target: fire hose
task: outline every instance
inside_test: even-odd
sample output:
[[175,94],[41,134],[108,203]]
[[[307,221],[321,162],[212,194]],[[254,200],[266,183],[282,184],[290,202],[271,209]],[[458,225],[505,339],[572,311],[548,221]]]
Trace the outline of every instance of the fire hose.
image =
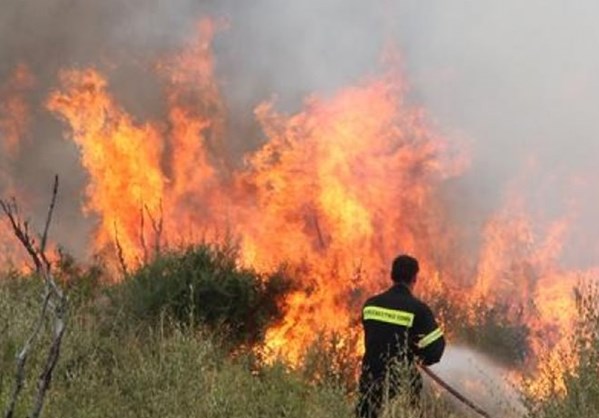
[[427,367],[423,365],[419,365],[420,369],[426,374],[435,382],[465,405],[472,409],[474,411],[481,416],[486,418],[490,418],[490,415],[485,411],[460,393],[443,380],[431,370]]

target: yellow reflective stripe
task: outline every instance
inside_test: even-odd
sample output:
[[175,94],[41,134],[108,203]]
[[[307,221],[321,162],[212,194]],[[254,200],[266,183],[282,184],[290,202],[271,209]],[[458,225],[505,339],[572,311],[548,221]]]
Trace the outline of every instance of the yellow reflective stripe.
[[439,328],[438,328],[433,331],[427,335],[422,338],[417,344],[418,348],[422,349],[426,347],[434,342],[443,336],[443,331]]
[[373,306],[366,306],[363,311],[363,316],[364,320],[372,320],[408,327],[412,326],[414,318],[414,314],[409,312],[384,308]]

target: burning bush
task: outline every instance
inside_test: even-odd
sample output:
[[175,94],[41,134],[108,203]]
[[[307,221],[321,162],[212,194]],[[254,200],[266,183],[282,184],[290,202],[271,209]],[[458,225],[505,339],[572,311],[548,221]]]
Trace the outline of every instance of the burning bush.
[[334,333],[329,335],[319,334],[317,339],[306,351],[302,357],[301,364],[301,371],[304,378],[309,381],[317,384],[323,386],[330,384],[344,388],[348,393],[355,392],[357,381],[355,377],[359,375],[360,359],[354,349],[357,345],[358,333],[348,336]]
[[599,416],[599,288],[597,284],[583,286],[576,294],[577,309],[579,317],[571,342],[571,350],[562,349],[547,353],[548,359],[544,359],[543,364],[551,366],[542,369],[540,377],[532,378],[524,383],[524,395],[532,418],[540,418],[587,417]]
[[281,317],[282,309],[278,302],[290,286],[284,274],[260,275],[250,269],[238,267],[236,253],[232,248],[216,247],[200,245],[189,247],[181,251],[172,251],[164,254],[148,264],[141,267],[114,289],[114,302],[124,309],[129,318],[156,324],[164,314],[184,325],[204,324],[214,329],[227,329],[233,341],[238,343],[245,342],[253,343],[261,339],[266,327]]

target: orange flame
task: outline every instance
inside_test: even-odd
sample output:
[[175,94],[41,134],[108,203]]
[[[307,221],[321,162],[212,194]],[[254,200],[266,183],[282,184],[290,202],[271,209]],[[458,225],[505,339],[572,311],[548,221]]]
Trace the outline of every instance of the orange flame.
[[[14,70],[6,82],[0,85],[0,197],[6,198],[11,197],[16,197],[18,194],[11,175],[12,166],[18,154],[20,145],[27,135],[30,121],[30,108],[26,95],[35,84],[34,78],[26,65],[20,64]],[[3,218],[0,222],[0,263],[13,265],[20,262],[22,253],[15,249],[14,238],[10,227]]]
[[443,180],[459,172],[461,164],[443,161],[441,156],[447,144],[427,128],[421,111],[404,104],[401,80],[394,73],[369,81],[357,87],[347,89],[328,99],[312,98],[301,113],[287,117],[274,113],[269,103],[257,108],[257,115],[269,139],[265,146],[248,159],[249,169],[238,177],[253,194],[244,208],[250,221],[242,222],[242,253],[247,263],[262,269],[269,269],[284,261],[306,266],[301,278],[301,290],[288,300],[289,310],[284,322],[268,332],[268,346],[281,349],[288,358],[297,359],[300,350],[311,342],[318,330],[343,333],[356,322],[362,297],[355,293],[357,289],[374,289],[382,269],[398,250],[420,254],[422,259],[430,255],[430,244],[418,228],[434,228],[441,217],[436,191]]
[[267,345],[272,349],[287,341],[283,354],[294,360],[314,338],[314,330],[344,331],[355,322],[355,312],[362,296],[357,289],[374,289],[382,268],[398,250],[417,253],[427,266],[434,267],[434,252],[449,244],[450,238],[440,239],[445,219],[437,191],[443,181],[465,169],[465,158],[447,159],[448,142],[428,129],[423,111],[406,103],[402,78],[393,71],[327,98],[312,97],[298,114],[287,116],[275,113],[272,103],[264,103],[255,110],[267,138],[265,145],[246,158],[246,168],[227,174],[224,158],[223,133],[224,108],[214,78],[214,64],[209,46],[216,27],[205,20],[199,26],[199,38],[187,50],[161,63],[157,69],[167,77],[168,129],[160,131],[155,123],[138,123],[119,106],[107,91],[107,81],[95,70],[62,72],[63,92],[52,93],[47,106],[68,122],[90,177],[86,210],[101,216],[95,247],[101,249],[117,240],[127,264],[139,263],[147,252],[146,237],[156,232],[142,222],[148,214],[154,223],[158,213],[166,219],[163,238],[187,241],[203,237],[211,226],[223,232],[231,228],[240,238],[242,262],[264,272],[286,262],[297,268],[298,290],[286,302],[288,313],[283,323],[269,331]]
[[214,58],[212,54],[211,46],[217,24],[205,18],[198,24],[198,36],[187,49],[159,65],[159,71],[168,78],[167,99],[169,107],[169,127],[168,138],[170,153],[168,160],[171,182],[165,196],[168,213],[167,219],[177,220],[171,229],[183,228],[193,235],[199,226],[206,225],[211,217],[210,211],[201,209],[207,201],[218,200],[219,190],[216,175],[218,171],[224,169],[226,154],[223,141],[224,107],[214,75]]
[[83,166],[89,173],[90,180],[87,190],[86,211],[102,214],[96,241],[97,248],[103,248],[117,241],[122,248],[126,262],[135,263],[140,258],[139,243],[140,214],[147,208],[152,213],[158,213],[165,181],[160,168],[160,160],[163,144],[157,129],[149,124],[137,125],[114,101],[106,90],[106,80],[95,70],[80,71],[66,71],[61,74],[61,80],[66,92],[52,94],[48,102],[49,109],[60,114],[71,126],[73,139],[80,148]]
[[20,64],[15,69],[9,78],[0,88],[0,155],[14,157],[18,151],[19,143],[26,134],[30,121],[30,110],[25,95],[34,85],[34,79],[27,66]]
[[[230,232],[239,237],[241,263],[269,272],[285,262],[293,272],[295,291],[285,300],[286,318],[267,332],[265,348],[296,362],[319,331],[344,333],[357,328],[360,306],[366,296],[388,285],[388,262],[399,252],[414,253],[423,266],[421,293],[459,298],[468,311],[468,302],[483,298],[492,302],[511,302],[522,310],[535,338],[531,345],[536,354],[544,350],[539,342],[562,343],[576,312],[569,293],[577,278],[594,272],[570,270],[561,264],[562,246],[575,219],[574,213],[541,223],[518,192],[508,195],[503,207],[491,216],[484,227],[479,253],[465,253],[458,244],[463,233],[448,209],[442,193],[448,180],[466,173],[470,157],[466,149],[453,145],[432,129],[423,110],[409,103],[402,75],[392,70],[326,97],[310,96],[297,114],[279,114],[271,102],[261,103],[254,112],[264,134],[262,147],[244,157],[244,166],[234,168],[225,142],[226,108],[217,83],[211,46],[218,24],[203,19],[198,26],[198,35],[185,50],[167,57],[155,67],[164,85],[167,113],[164,121],[140,121],[121,107],[110,91],[107,77],[94,69],[63,71],[60,75],[61,88],[50,95],[46,106],[69,125],[68,135],[80,148],[81,164],[89,175],[85,206],[86,213],[99,217],[92,250],[105,251],[117,242],[125,262],[132,267],[151,258],[152,247],[219,239],[219,233]],[[20,124],[10,132],[22,132]]]

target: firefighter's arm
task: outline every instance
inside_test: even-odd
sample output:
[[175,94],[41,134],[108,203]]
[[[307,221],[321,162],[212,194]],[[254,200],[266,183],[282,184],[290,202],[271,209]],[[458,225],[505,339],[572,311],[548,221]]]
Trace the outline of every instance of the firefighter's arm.
[[416,318],[415,328],[416,338],[414,342],[415,346],[414,350],[416,355],[424,365],[431,365],[439,362],[443,354],[445,347],[445,341],[442,330],[437,324],[431,311],[428,307],[424,306],[423,310]]

